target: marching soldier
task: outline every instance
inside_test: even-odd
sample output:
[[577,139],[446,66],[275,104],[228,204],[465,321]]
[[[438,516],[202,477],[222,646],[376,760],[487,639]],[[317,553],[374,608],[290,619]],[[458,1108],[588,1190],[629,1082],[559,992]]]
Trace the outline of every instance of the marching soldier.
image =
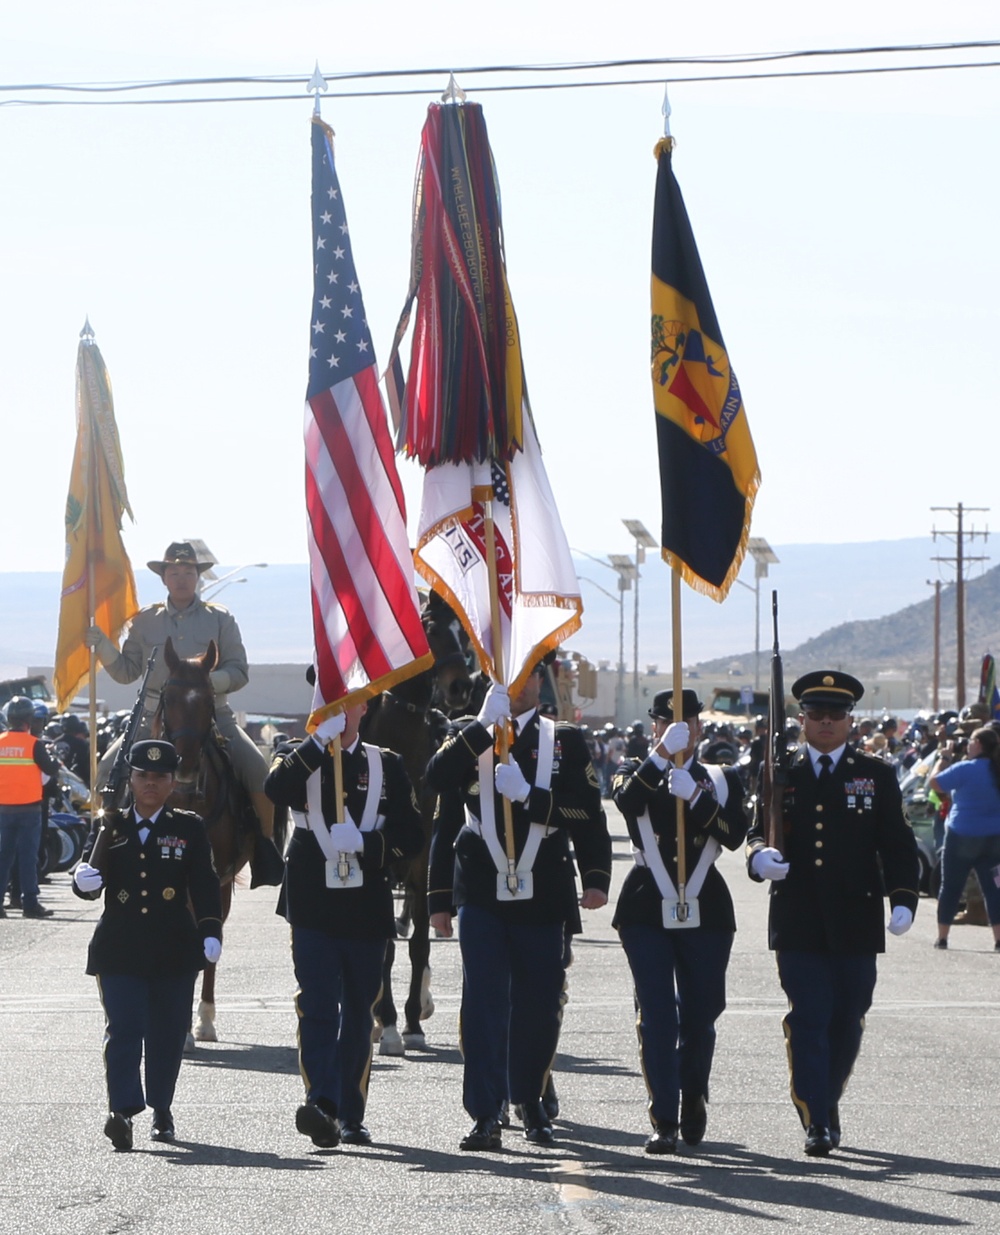
[[776,954],[779,977],[790,1006],[783,1022],[790,1063],[791,1096],[806,1132],[804,1151],[809,1156],[826,1156],[841,1143],[841,1130],[838,1104],[860,1049],[865,1016],[871,1004],[876,980],[876,956],[885,950],[883,898],[888,894],[891,910],[888,931],[899,936],[911,927],[918,900],[919,867],[915,839],[906,819],[895,769],[847,744],[852,709],[865,693],[862,684],[849,674],[833,670],[808,673],[793,683],[792,694],[800,703],[803,744],[792,758],[783,795],[782,829],[774,846],[768,845],[763,811],[759,808],[746,845],[750,878],[770,881],[769,944]]
[[[95,649],[103,666],[115,681],[124,684],[139,680],[154,648],[163,648],[169,636],[178,655],[183,659],[203,654],[214,639],[220,658],[210,677],[215,693],[215,724],[227,741],[228,750],[235,774],[250,796],[265,837],[273,833],[273,807],[262,789],[269,765],[254,743],[237,723],[227,696],[245,686],[249,679],[247,656],[238,626],[232,615],[222,606],[199,599],[198,578],[211,564],[199,562],[192,546],[186,542],[170,543],[162,560],[148,562],[147,567],[162,578],[168,591],[166,600],[144,608],[133,619],[120,652],[96,625],[87,632],[87,644]],[[140,736],[148,736],[150,722],[158,707],[161,689],[170,671],[161,655],[153,669],[146,696],[146,715]],[[99,772],[99,786],[104,784],[120,745],[117,741],[104,753]]]
[[[614,919],[635,981],[640,1058],[649,1096],[649,1114],[654,1129],[644,1148],[651,1154],[675,1153],[679,1131],[686,1144],[699,1145],[706,1131],[709,1080],[716,1038],[715,1023],[724,1009],[726,972],[736,927],[732,898],[724,880],[714,864],[723,849],[737,850],[747,835],[740,778],[734,770],[699,763],[694,757],[701,734],[699,714],[703,707],[694,690],[682,690],[682,720],[671,724],[673,691],[657,692],[651,710],[654,746],[647,759],[623,762],[613,781],[613,799],[626,819],[636,864],[625,880]],[[684,846],[688,918],[679,920],[673,911],[677,902],[678,839],[676,799],[684,800]],[[680,765],[670,766],[678,753],[683,755]]]
[[[128,756],[133,806],[126,813],[112,812],[104,817],[103,830],[92,835],[74,875],[74,892],[85,899],[97,899],[104,890],[104,911],[89,946],[87,972],[96,976],[106,1019],[104,1058],[110,1110],[104,1131],[117,1151],[133,1149],[133,1118],[149,1105],[153,1107],[152,1140],[172,1142],[176,1135],[171,1107],[189,1025],[195,980],[206,961],[216,963],[221,953],[222,928],[220,886],[204,824],[197,815],[165,806],[172,791],[178,760],[174,746],[161,740],[135,742]],[[139,1073],[145,1051],[145,1091]]]
[[[276,806],[289,808],[295,825],[287,851],[285,873],[277,910],[291,925],[293,963],[299,988],[296,997],[300,1070],[306,1085],[305,1101],[296,1112],[296,1129],[324,1149],[343,1143],[369,1145],[372,1137],[364,1122],[370,1067],[374,1008],[381,994],[383,964],[387,942],[396,935],[389,867],[420,852],[424,838],[415,797],[399,755],[359,741],[358,728],[366,704],[348,707],[322,723],[314,735],[291,750],[278,749],[264,788]],[[327,745],[340,734],[345,821],[338,823],[334,758]]]
[[[521,1107],[526,1140],[545,1145],[555,1140],[551,1121],[541,1101],[558,1042],[564,974],[564,928],[577,920],[576,884],[569,843],[571,839],[584,890],[578,906],[592,910],[606,905],[611,865],[610,842],[599,789],[584,738],[576,727],[540,716],[538,706],[543,669],[537,665],[513,702],[503,686],[493,685],[477,718],[454,733],[428,763],[427,785],[443,796],[432,840],[429,904],[432,926],[444,937],[452,936],[451,907],[457,907],[463,970],[461,1027],[464,1062],[463,1105],[475,1124],[459,1146],[468,1152],[501,1148],[501,1112],[506,1100]],[[511,804],[517,859],[516,889],[510,886],[504,846],[504,798]],[[516,731],[507,765],[494,754],[494,728],[512,715]],[[465,811],[446,809],[461,797]]]

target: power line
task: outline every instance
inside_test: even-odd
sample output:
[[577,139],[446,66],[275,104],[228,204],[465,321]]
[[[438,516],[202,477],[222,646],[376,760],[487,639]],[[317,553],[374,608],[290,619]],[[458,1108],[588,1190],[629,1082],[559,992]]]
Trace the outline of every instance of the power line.
[[[463,90],[468,95],[578,89],[616,88],[648,85],[669,86],[703,83],[850,76],[1000,67],[1000,60],[952,64],[937,64],[761,73],[616,80],[472,86],[464,85]],[[292,101],[301,102],[308,97],[304,90],[293,94],[243,95],[140,99],[8,99],[0,101],[0,107],[147,106],[192,105],[232,103]],[[427,86],[395,90],[330,91],[323,95],[323,99],[347,99],[420,96],[438,93],[437,89]]]
[[[720,56],[649,58],[542,65],[479,65],[456,69],[438,68],[375,70],[324,75],[327,82],[359,82],[405,78],[442,77],[452,72],[461,77],[498,74],[594,73],[622,67],[657,67],[665,69],[738,64],[754,66],[770,62],[817,58],[959,51],[1000,47],[1000,39],[973,42],[807,50]],[[944,62],[707,74],[665,75],[608,80],[542,81],[475,86],[462,82],[466,94],[602,88],[672,84],[869,75],[890,73],[940,71],[1000,67],[1000,60]],[[200,78],[177,78],[143,82],[0,84],[0,94],[15,93],[118,94],[198,87],[304,84],[306,79],[299,74]],[[300,101],[307,93],[304,88],[297,94],[213,95],[182,98],[127,99],[6,99],[0,106],[148,106],[281,101]],[[435,87],[428,85],[391,89],[372,89],[328,92],[327,98],[403,97],[437,92]]]

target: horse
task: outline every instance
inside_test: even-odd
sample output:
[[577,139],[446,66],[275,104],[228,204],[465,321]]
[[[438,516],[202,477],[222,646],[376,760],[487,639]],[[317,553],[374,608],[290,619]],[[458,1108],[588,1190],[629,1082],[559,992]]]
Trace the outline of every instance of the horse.
[[[198,813],[204,821],[221,885],[223,922],[227,918],[232,904],[234,879],[253,854],[256,830],[249,821],[251,809],[249,797],[237,781],[220,735],[214,725],[214,692],[209,676],[218,661],[218,647],[213,639],[203,655],[181,660],[168,636],[162,653],[169,671],[152,724],[152,734],[174,744],[180,761],[168,805]],[[196,1022],[192,1032],[193,1040],[218,1041],[215,1026],[215,963],[205,963]]]
[[386,690],[372,700],[361,723],[362,740],[391,749],[401,756],[418,800],[425,838],[421,853],[397,869],[396,876],[404,891],[404,918],[408,913],[413,925],[408,947],[411,970],[409,989],[404,1008],[404,1032],[400,1036],[391,985],[391,967],[395,952],[395,942],[390,940],[383,972],[383,994],[377,1013],[383,1027],[379,1054],[402,1055],[407,1047],[420,1049],[426,1044],[421,1022],[433,1013],[433,1002],[430,995],[430,946],[427,889],[428,860],[436,797],[424,788],[426,765],[444,737],[447,719],[431,705],[435,696],[448,703],[449,710],[461,711],[466,705],[471,683],[457,619],[447,603],[431,591],[420,612],[434,662],[433,667]]

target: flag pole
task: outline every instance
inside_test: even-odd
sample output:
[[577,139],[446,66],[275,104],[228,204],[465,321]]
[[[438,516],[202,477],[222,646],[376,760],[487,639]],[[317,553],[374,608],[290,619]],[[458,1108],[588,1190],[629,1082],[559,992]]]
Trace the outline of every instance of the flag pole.
[[[491,484],[472,494],[483,501],[484,509],[485,529],[494,669],[498,683],[504,679],[504,662],[500,611],[495,529],[493,514],[494,491]],[[516,852],[511,801],[503,795],[504,835],[508,869],[506,878],[508,890],[513,894],[517,891]],[[509,722],[505,719],[499,726],[499,755],[502,763],[509,763]]]
[[[672,569],[671,582],[672,668],[672,714],[675,723],[683,720],[681,597],[681,576],[679,564],[675,562]],[[686,922],[688,915],[688,908],[686,900],[686,885],[687,881],[685,831],[685,801],[679,797],[674,800],[676,805],[678,917],[678,922]],[[675,757],[676,766],[682,766],[685,752],[681,750]]]
[[[97,444],[95,438],[93,418],[88,415],[86,431],[88,436],[88,483],[86,524],[87,550],[88,623],[90,628],[96,624],[96,595],[95,554],[100,534],[100,505],[98,493]],[[89,648],[88,682],[89,746],[91,800],[91,814],[93,818],[98,785],[97,716],[97,649]],[[93,347],[93,333],[89,328],[89,316],[81,335],[86,346]],[[81,405],[81,416],[85,411]]]
[[[334,762],[335,802],[335,819],[338,824],[345,822],[345,806],[343,780],[342,747],[341,735],[337,734],[332,743],[332,754]],[[346,881],[350,873],[349,859],[345,853],[340,852],[338,859],[338,876],[342,881]]]

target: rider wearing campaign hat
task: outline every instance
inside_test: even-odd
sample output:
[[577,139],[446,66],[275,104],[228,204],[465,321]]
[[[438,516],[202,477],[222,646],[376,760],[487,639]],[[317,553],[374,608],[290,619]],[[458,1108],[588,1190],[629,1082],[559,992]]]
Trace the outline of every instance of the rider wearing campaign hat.
[[[215,724],[225,739],[236,776],[249,793],[265,837],[273,832],[273,808],[262,788],[269,768],[263,755],[238,724],[228,701],[229,694],[243,688],[249,680],[248,660],[239,628],[232,614],[219,604],[200,600],[198,578],[212,565],[199,560],[190,542],[172,542],[161,560],[148,561],[147,566],[164,580],[168,598],[140,610],[133,619],[120,651],[96,625],[87,632],[87,643],[95,649],[103,666],[115,681],[126,685],[141,678],[154,647],[160,650],[148,684],[141,736],[148,736],[150,722],[159,705],[160,693],[170,673],[162,652],[168,636],[181,659],[202,655],[213,640],[218,648],[218,661],[210,676],[215,695]],[[115,742],[104,755],[100,764],[98,786],[104,785],[121,742]]]

